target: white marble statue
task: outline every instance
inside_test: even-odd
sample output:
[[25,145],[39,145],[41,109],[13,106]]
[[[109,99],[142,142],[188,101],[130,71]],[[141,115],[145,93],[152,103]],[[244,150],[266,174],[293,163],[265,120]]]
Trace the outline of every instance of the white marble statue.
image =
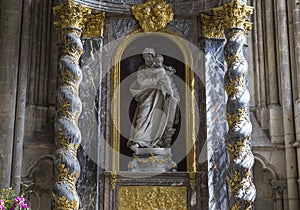
[[155,53],[154,49],[150,48],[146,48],[142,54],[146,63],[139,67],[137,74],[137,80],[131,85],[130,90],[135,99],[138,103],[134,114],[130,140],[128,141],[127,145],[134,151],[138,148],[165,148],[170,147],[171,142],[171,138],[175,131],[173,127],[174,123],[178,123],[178,105],[180,98],[175,84],[171,76],[175,73],[174,67],[168,67],[163,64],[164,59],[163,56]]

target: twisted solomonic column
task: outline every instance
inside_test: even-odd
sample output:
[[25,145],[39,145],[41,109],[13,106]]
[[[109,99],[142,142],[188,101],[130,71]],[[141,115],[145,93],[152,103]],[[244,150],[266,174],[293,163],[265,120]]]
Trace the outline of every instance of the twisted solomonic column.
[[248,83],[248,65],[244,53],[246,40],[245,35],[251,27],[251,23],[247,21],[247,17],[251,15],[254,9],[237,0],[235,0],[231,3],[214,9],[214,14],[222,19],[226,41],[227,41],[224,50],[224,54],[228,69],[225,75],[224,83],[228,98],[227,105],[227,118],[229,130],[226,139],[227,149],[230,161],[227,178],[230,188],[230,194],[229,209],[235,210],[244,209],[249,210],[253,208],[253,203],[256,196],[256,190],[253,182],[252,169],[254,162],[254,157],[251,146],[251,139],[252,125],[250,121],[249,103],[250,99],[250,94],[247,89]]
[[67,0],[65,4],[60,5],[53,8],[54,14],[58,17],[58,21],[54,23],[59,33],[59,58],[57,94],[57,108],[55,122],[55,146],[56,144],[54,167],[54,177],[55,181],[52,194],[53,202],[53,209],[79,209],[79,197],[76,190],[76,184],[80,171],[80,166],[77,157],[77,150],[81,141],[81,133],[78,127],[78,119],[81,112],[82,103],[79,97],[79,86],[82,79],[82,72],[79,66],[79,59],[83,51],[82,43],[80,39],[85,20],[85,16],[89,14],[92,10],[75,3],[71,0]]

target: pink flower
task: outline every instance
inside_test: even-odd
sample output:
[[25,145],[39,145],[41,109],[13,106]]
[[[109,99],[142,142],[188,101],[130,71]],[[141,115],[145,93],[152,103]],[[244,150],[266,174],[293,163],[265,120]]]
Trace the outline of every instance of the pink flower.
[[4,210],[4,203],[0,198],[0,210]]
[[22,197],[16,197],[15,199],[15,203],[20,204],[25,202],[25,199]]
[[15,204],[13,204],[12,208],[9,210],[14,210],[17,204],[21,206],[21,207],[25,209],[29,208],[27,204],[25,203],[25,199],[22,197],[16,197],[15,200]]
[[21,205],[21,207],[26,209],[29,208],[27,204],[23,203],[19,204]]

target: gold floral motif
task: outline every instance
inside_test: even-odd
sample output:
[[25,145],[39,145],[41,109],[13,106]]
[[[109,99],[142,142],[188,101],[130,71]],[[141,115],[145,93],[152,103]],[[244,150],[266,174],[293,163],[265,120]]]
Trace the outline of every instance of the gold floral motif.
[[91,38],[102,37],[103,35],[104,24],[105,14],[107,13],[103,12],[100,12],[102,13],[95,14],[91,14],[86,17],[87,19],[85,26],[83,31],[82,38]]
[[[72,59],[73,62],[78,65],[79,61],[80,58],[83,52],[83,48],[80,46],[78,46],[78,42],[77,44],[75,39],[74,41],[74,37],[65,36],[63,41],[64,43],[63,53],[66,55],[70,55]],[[76,35],[77,39],[81,39],[80,38],[81,33],[78,34],[78,31],[71,29],[67,28],[69,29],[63,31],[66,33],[67,33],[71,34]]]
[[186,210],[188,205],[187,198],[187,187],[183,186],[118,186],[118,210],[144,210],[163,209],[182,210]]
[[57,172],[56,173],[55,178],[57,182],[66,182],[72,185],[74,188],[75,190],[75,184],[77,179],[79,175],[77,171],[75,174],[73,174],[69,173],[67,168],[65,167],[65,163],[64,165],[63,163],[59,165],[59,169],[55,171]]
[[74,147],[70,144],[70,140],[65,138],[63,135],[62,131],[55,129],[56,136],[57,140],[56,138],[56,143],[57,147],[62,147],[73,152],[76,157],[77,155],[77,150],[79,146],[80,145],[75,144]]
[[71,0],[66,0],[66,3],[53,7],[53,13],[58,17],[58,21],[54,21],[55,28],[59,31],[62,29],[69,27],[77,28],[82,29],[86,20],[86,15],[90,14],[91,12],[91,8],[85,7],[80,4],[75,3]]
[[166,28],[167,23],[171,22],[173,20],[174,14],[171,5],[167,3],[163,0],[148,0],[147,2],[143,4],[135,5],[132,7],[132,12],[135,17],[139,22],[140,25],[144,32],[153,32]]
[[71,69],[67,69],[63,71],[61,71],[61,81],[62,85],[72,86],[71,87],[73,88],[72,92],[74,93],[78,91],[78,85],[76,84],[76,80],[77,82],[79,78],[77,75],[71,74],[73,73],[69,70]]
[[227,149],[229,157],[231,161],[232,163],[234,159],[239,156],[239,154],[241,151],[248,150],[250,151],[250,136],[246,136],[243,140],[239,141],[236,143],[235,144],[227,143]]
[[243,120],[248,119],[248,110],[247,106],[246,106],[242,108],[237,110],[238,111],[232,114],[227,113],[227,119],[229,127],[230,130],[232,128],[232,126],[236,126],[242,122]]
[[242,208],[240,203],[238,204],[236,204],[232,206],[231,210],[241,210]]
[[77,210],[79,205],[76,201],[74,198],[74,200],[70,202],[65,196],[62,196],[57,198],[55,194],[53,193],[52,192],[52,197],[54,201],[55,204],[53,209],[56,210]]
[[231,77],[229,80],[229,83],[225,86],[225,90],[227,94],[229,97],[233,95],[234,94],[236,94],[245,90],[246,88],[245,77],[244,75],[242,76],[238,76],[234,81]]

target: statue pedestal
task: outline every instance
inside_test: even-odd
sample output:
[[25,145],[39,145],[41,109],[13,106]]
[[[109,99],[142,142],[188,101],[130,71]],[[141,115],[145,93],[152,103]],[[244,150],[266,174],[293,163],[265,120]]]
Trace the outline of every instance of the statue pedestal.
[[133,156],[133,160],[129,162],[128,167],[129,171],[138,172],[151,172],[162,173],[170,171],[176,171],[177,165],[172,159],[172,155],[171,150],[170,148],[137,148]]

